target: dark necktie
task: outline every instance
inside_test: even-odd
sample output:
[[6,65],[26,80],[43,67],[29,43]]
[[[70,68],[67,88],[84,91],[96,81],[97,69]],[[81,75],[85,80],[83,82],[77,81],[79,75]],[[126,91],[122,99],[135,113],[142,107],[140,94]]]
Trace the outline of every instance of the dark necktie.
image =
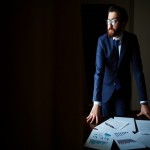
[[117,62],[119,59],[119,47],[120,41],[118,40],[114,40],[115,53],[116,54]]
[[[119,47],[120,41],[118,40],[114,40],[115,53],[116,57],[117,65],[118,67],[119,57]],[[116,82],[116,90],[119,90],[121,87],[119,79],[117,77]]]

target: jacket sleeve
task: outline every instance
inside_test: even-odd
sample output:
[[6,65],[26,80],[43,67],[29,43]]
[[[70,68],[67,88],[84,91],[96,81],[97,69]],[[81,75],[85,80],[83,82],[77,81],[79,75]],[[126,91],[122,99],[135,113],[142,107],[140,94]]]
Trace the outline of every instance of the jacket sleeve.
[[98,40],[96,52],[95,68],[94,81],[93,97],[93,101],[96,101],[101,102],[102,96],[102,86],[104,74],[105,67],[104,66],[105,59],[103,58],[105,58],[104,55],[104,48],[102,44],[101,38],[98,39]]

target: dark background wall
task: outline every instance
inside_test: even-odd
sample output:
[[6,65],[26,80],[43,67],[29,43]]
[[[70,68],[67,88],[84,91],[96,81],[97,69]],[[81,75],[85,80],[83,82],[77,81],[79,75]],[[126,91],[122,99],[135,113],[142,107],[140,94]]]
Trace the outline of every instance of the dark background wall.
[[83,80],[82,43],[80,17],[80,5],[79,1],[71,1],[67,0],[63,1],[44,1],[36,0],[24,1],[16,0],[9,3],[3,3],[1,6],[3,10],[1,14],[2,17],[1,22],[2,26],[1,31],[1,54],[2,82],[1,86],[2,90],[2,96],[0,108],[1,112],[1,123],[2,127],[0,133],[1,139],[0,149],[37,150],[60,149],[82,149],[82,129],[83,122],[82,120]]
[[82,4],[81,7],[82,28],[83,38],[83,48],[84,60],[85,68],[86,86],[87,92],[85,93],[87,101],[85,105],[86,108],[88,104],[92,104],[93,88],[94,79],[95,65],[95,58],[97,43],[98,37],[103,34],[106,33],[106,23],[107,13],[108,7],[111,5],[107,4]]

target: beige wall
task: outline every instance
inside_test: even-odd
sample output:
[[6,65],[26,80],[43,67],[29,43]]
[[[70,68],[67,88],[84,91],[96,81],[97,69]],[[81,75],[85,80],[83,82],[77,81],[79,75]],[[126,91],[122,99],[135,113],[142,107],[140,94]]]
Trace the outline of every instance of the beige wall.
[[[134,23],[133,30],[137,35],[138,37],[141,50],[141,54],[143,62],[143,69],[145,76],[146,84],[147,86],[148,98],[150,98],[150,71],[149,67],[150,61],[150,46],[149,42],[150,28],[150,15],[149,17],[150,11],[150,1],[148,0],[143,0],[141,4],[141,1],[139,0],[135,0],[134,3]],[[139,105],[137,99],[138,99],[138,95],[135,82],[134,80],[133,89],[133,96],[132,107],[134,110],[139,109]]]

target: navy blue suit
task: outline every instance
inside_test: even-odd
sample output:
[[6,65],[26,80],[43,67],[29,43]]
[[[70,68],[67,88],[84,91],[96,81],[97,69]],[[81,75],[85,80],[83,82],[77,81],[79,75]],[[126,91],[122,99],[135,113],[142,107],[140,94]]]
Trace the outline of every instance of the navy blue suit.
[[[139,97],[139,101],[143,101],[147,100],[146,86],[143,72],[143,68],[140,54],[140,50],[138,41],[136,35],[128,32],[124,30],[121,45],[121,51],[118,63],[117,61],[114,44],[113,43],[113,39],[108,37],[107,34],[105,34],[99,37],[98,40],[96,55],[96,68],[94,76],[94,84],[93,97],[93,101],[97,101],[102,102],[102,104],[108,103],[111,99],[112,101],[112,96],[114,96],[114,92],[116,92],[116,82],[118,79],[121,87],[119,91],[118,90],[120,100],[125,102],[129,102],[131,99],[131,66],[134,73],[135,80],[136,80]],[[120,109],[124,105],[118,103],[118,106],[114,109]],[[130,105],[130,102],[126,104]],[[106,108],[101,108],[104,109]]]

